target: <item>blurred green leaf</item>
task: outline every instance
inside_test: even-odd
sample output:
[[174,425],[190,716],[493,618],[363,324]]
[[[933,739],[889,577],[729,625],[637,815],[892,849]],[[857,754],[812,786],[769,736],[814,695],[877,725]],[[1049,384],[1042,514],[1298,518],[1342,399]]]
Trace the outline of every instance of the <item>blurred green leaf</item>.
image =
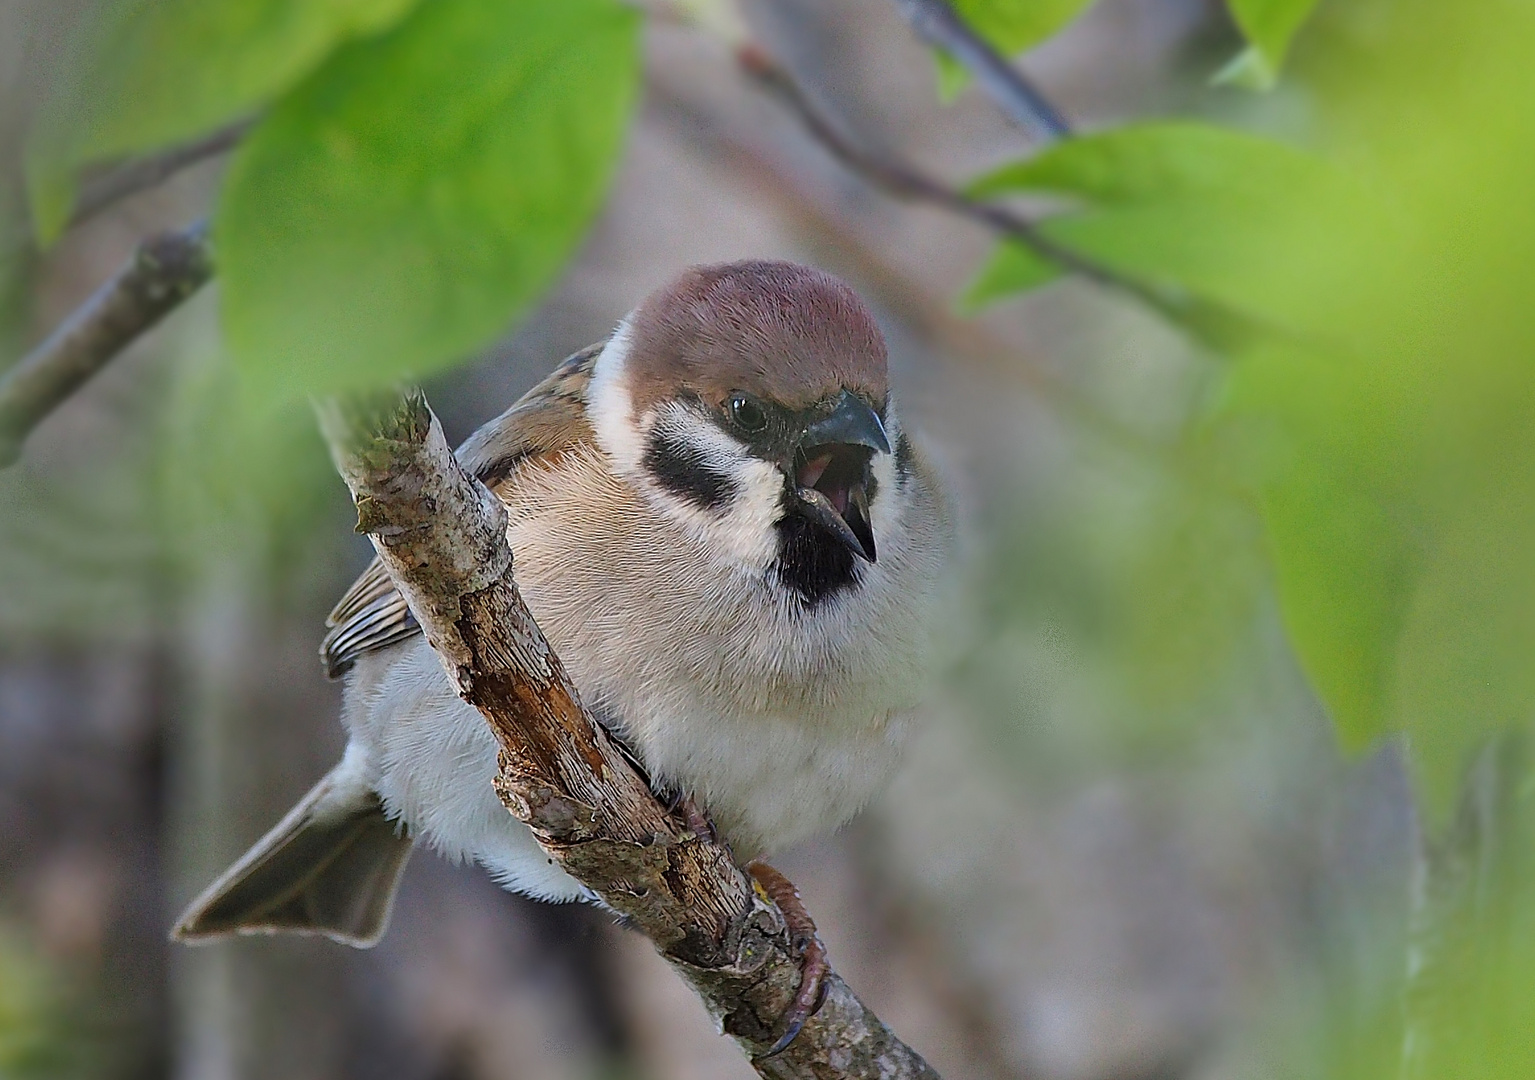
[[80,1022],[78,1001],[73,1000],[62,972],[29,941],[30,935],[9,923],[0,923],[0,1076],[10,1080],[100,1075],[105,1063],[101,1048]]
[[1535,567],[1525,554],[1535,542],[1535,440],[1515,417],[1535,415],[1529,373],[1513,368],[1491,384],[1470,377],[1462,357],[1429,358],[1381,353],[1363,357],[1274,349],[1243,358],[1234,370],[1228,403],[1251,438],[1267,444],[1255,456],[1259,489],[1286,622],[1303,665],[1331,711],[1345,746],[1360,748],[1392,730],[1410,733],[1413,769],[1436,817],[1448,807],[1471,750],[1496,732],[1528,723],[1535,706]]
[[56,237],[71,211],[75,170],[82,164],[155,149],[203,134],[270,101],[315,68],[340,41],[380,31],[403,17],[417,0],[114,0],[86,27],[65,70],[29,159],[29,183],[37,232],[46,242]]
[[1058,278],[1063,273],[1059,265],[1040,255],[1027,245],[1005,239],[997,244],[988,260],[962,293],[959,302],[962,311],[973,312],[993,302],[1046,284]]
[[1333,318],[1337,281],[1352,275],[1351,249],[1339,250],[1337,261],[1306,278],[1291,274],[1295,251],[1310,252],[1346,230],[1351,239],[1387,230],[1361,188],[1347,173],[1313,155],[1265,138],[1196,122],[1151,122],[1063,140],[1030,159],[1006,165],[977,179],[967,189],[975,198],[1020,193],[1064,196],[1071,208],[1042,222],[1041,232],[1057,242],[1136,279],[1187,291],[1269,324],[1315,331]]
[[1266,578],[1262,557],[1260,524],[1248,508],[1206,490],[1168,484],[1151,507],[1123,572],[1121,624],[1116,635],[1130,698],[1147,711],[1174,714],[1221,681],[1222,673],[1230,670],[1234,654],[1252,632]]
[[1174,197],[1273,198],[1293,184],[1317,185],[1324,167],[1309,155],[1280,143],[1240,131],[1192,121],[1155,121],[1134,124],[1060,141],[1032,158],[1004,165],[972,181],[967,190],[976,198],[1016,192],[1053,193],[1076,196],[1104,204],[1137,202]]
[[970,75],[966,68],[946,52],[939,50],[933,53],[937,83],[937,90],[940,103],[949,104],[956,100],[959,96],[970,85]]
[[[1432,1016],[1419,1019],[1414,1025],[1411,1067],[1396,1074],[1408,1080],[1437,1080],[1442,1077],[1473,1078],[1477,1080],[1523,1080],[1535,1074],[1535,935],[1527,922],[1510,930],[1482,930],[1474,935],[1468,954],[1442,975],[1441,997]],[[1445,928],[1442,932],[1466,934],[1464,928]],[[1337,1080],[1353,1080],[1342,1073]]]
[[158,501],[155,513],[166,564],[182,575],[199,572],[211,561],[235,559],[255,566],[267,588],[284,588],[313,569],[316,548],[334,539],[336,526],[353,516],[306,403],[255,400],[244,388],[228,355],[210,343],[181,357],[174,380],[164,393],[164,414],[157,427],[151,468]]
[[[1535,12],[1520,3],[1494,2],[1476,7],[1405,3],[1374,29],[1366,48],[1339,48],[1320,69],[1327,129],[1391,214],[1397,231],[1384,241],[1363,216],[1298,244],[1253,251],[1238,292],[1262,280],[1328,314],[1299,316],[1327,328],[1336,347],[1317,342],[1252,350],[1233,365],[1222,412],[1247,443],[1240,456],[1261,500],[1284,613],[1297,652],[1348,744],[1358,746],[1393,730],[1409,733],[1412,764],[1430,821],[1442,822],[1471,750],[1499,733],[1535,721],[1535,469],[1535,319],[1528,301],[1535,279],[1528,257],[1535,231],[1528,191],[1535,182],[1535,130],[1527,106],[1535,87],[1524,44],[1535,36]],[[1305,193],[1295,192],[1293,213],[1310,211]]]
[[424,373],[457,360],[493,339],[553,278],[593,218],[615,165],[636,87],[639,19],[635,12],[610,0],[571,0],[549,5],[528,0],[434,0],[386,36],[350,45],[264,119],[232,163],[214,227],[219,246],[224,326],[238,365],[260,393],[292,394]]
[[[1526,481],[1521,489],[1465,498],[1457,509],[1461,519],[1447,523],[1417,576],[1397,641],[1391,708],[1394,723],[1408,734],[1416,775],[1431,807],[1449,807],[1473,752],[1494,734],[1529,724],[1535,689],[1535,560],[1514,555],[1504,545],[1535,542],[1535,486]],[[1525,477],[1535,476],[1528,458]]]
[[[978,34],[1005,56],[1016,56],[1047,40],[1075,19],[1094,0],[953,0],[954,9]],[[938,75],[940,99],[952,101],[969,83],[969,72],[945,52],[934,52]]]
[[1277,72],[1271,67],[1261,51],[1252,45],[1241,51],[1211,77],[1211,84],[1219,86],[1231,86],[1254,91],[1268,91],[1277,83]]
[[1247,458],[1259,488],[1281,603],[1290,635],[1310,679],[1329,706],[1344,745],[1359,750],[1390,728],[1385,710],[1394,658],[1393,643],[1400,630],[1410,583],[1419,555],[1416,523],[1404,519],[1406,490],[1393,484],[1392,455],[1386,449],[1408,402],[1370,400],[1376,376],[1371,364],[1271,345],[1245,356],[1234,370],[1225,403],[1249,442],[1262,441]]
[[1282,67],[1293,37],[1316,6],[1317,0],[1227,0],[1230,12],[1243,34],[1257,52],[1256,62],[1250,66],[1268,74],[1266,85],[1259,83],[1259,89],[1273,84],[1273,77]]
[[[1309,153],[1250,135],[1191,122],[1143,124],[1070,140],[983,177],[970,190],[982,198],[1017,193],[1060,197],[1064,208],[1040,227],[1049,238],[1129,275],[1214,301],[1281,332],[1237,349],[1213,422],[1233,436],[1212,443],[1257,495],[1283,616],[1297,654],[1348,746],[1360,747],[1393,730],[1410,734],[1413,769],[1432,816],[1441,820],[1472,748],[1535,717],[1535,474],[1535,324],[1527,298],[1535,284],[1527,253],[1535,241],[1535,126],[1527,108],[1535,83],[1521,43],[1535,38],[1535,12],[1506,1],[1475,9],[1405,2],[1362,35],[1320,50],[1317,79],[1320,149]],[[1143,602],[1150,619],[1194,619],[1203,602]],[[1149,657],[1157,653],[1154,633],[1142,642]]]

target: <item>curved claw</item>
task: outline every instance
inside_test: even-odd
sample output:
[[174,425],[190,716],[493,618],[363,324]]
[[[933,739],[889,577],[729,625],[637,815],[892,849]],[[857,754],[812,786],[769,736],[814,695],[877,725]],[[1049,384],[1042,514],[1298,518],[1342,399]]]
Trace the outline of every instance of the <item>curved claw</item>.
[[824,991],[824,977],[829,969],[824,946],[817,937],[812,937],[809,943],[802,951],[803,962],[801,984],[795,997],[782,1018],[786,1024],[785,1031],[770,1049],[763,1054],[762,1058],[772,1057],[787,1049],[798,1035],[806,1022],[820,1008]]
[[795,886],[777,870],[765,863],[753,861],[745,868],[767,897],[778,907],[802,960],[800,985],[795,996],[781,1018],[785,1026],[783,1034],[758,1060],[769,1058],[782,1052],[790,1046],[808,1020],[822,1005],[825,975],[830,971],[826,950],[818,935],[814,922],[804,907]]
[[791,1022],[783,1035],[771,1048],[760,1056],[757,1060],[764,1060],[775,1056],[787,1049],[802,1030],[805,1018],[801,1018]]

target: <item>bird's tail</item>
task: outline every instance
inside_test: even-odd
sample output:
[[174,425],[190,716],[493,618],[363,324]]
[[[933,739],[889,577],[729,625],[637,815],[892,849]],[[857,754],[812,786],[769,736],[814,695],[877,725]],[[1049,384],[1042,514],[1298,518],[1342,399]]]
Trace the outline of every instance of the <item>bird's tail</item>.
[[378,796],[355,781],[351,759],[345,759],[252,848],[191,903],[170,932],[173,939],[192,943],[233,934],[283,933],[320,934],[356,947],[372,947],[386,930],[397,885],[414,842],[387,818]]

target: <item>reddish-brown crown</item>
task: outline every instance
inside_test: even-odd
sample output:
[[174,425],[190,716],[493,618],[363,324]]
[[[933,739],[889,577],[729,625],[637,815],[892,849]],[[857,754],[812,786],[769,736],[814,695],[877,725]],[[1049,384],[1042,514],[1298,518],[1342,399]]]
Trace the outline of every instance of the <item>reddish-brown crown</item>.
[[745,261],[693,267],[643,301],[630,319],[630,347],[626,365],[631,398],[641,413],[658,401],[689,392],[716,406],[732,391],[743,391],[792,408],[806,408],[846,388],[880,408],[887,398],[886,347],[871,313],[852,289],[830,274],[788,262]]

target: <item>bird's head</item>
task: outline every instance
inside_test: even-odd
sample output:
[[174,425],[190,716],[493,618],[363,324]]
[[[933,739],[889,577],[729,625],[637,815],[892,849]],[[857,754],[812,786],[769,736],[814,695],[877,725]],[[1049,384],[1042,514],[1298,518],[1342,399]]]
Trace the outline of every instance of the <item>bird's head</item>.
[[881,500],[896,486],[895,446],[899,436],[889,402],[885,342],[870,312],[849,287],[828,274],[791,263],[754,261],[692,268],[641,303],[622,323],[596,364],[589,402],[594,429],[620,475],[643,490],[657,510],[683,522],[725,560],[756,570],[777,570],[783,583],[812,601],[854,582],[878,556]]

